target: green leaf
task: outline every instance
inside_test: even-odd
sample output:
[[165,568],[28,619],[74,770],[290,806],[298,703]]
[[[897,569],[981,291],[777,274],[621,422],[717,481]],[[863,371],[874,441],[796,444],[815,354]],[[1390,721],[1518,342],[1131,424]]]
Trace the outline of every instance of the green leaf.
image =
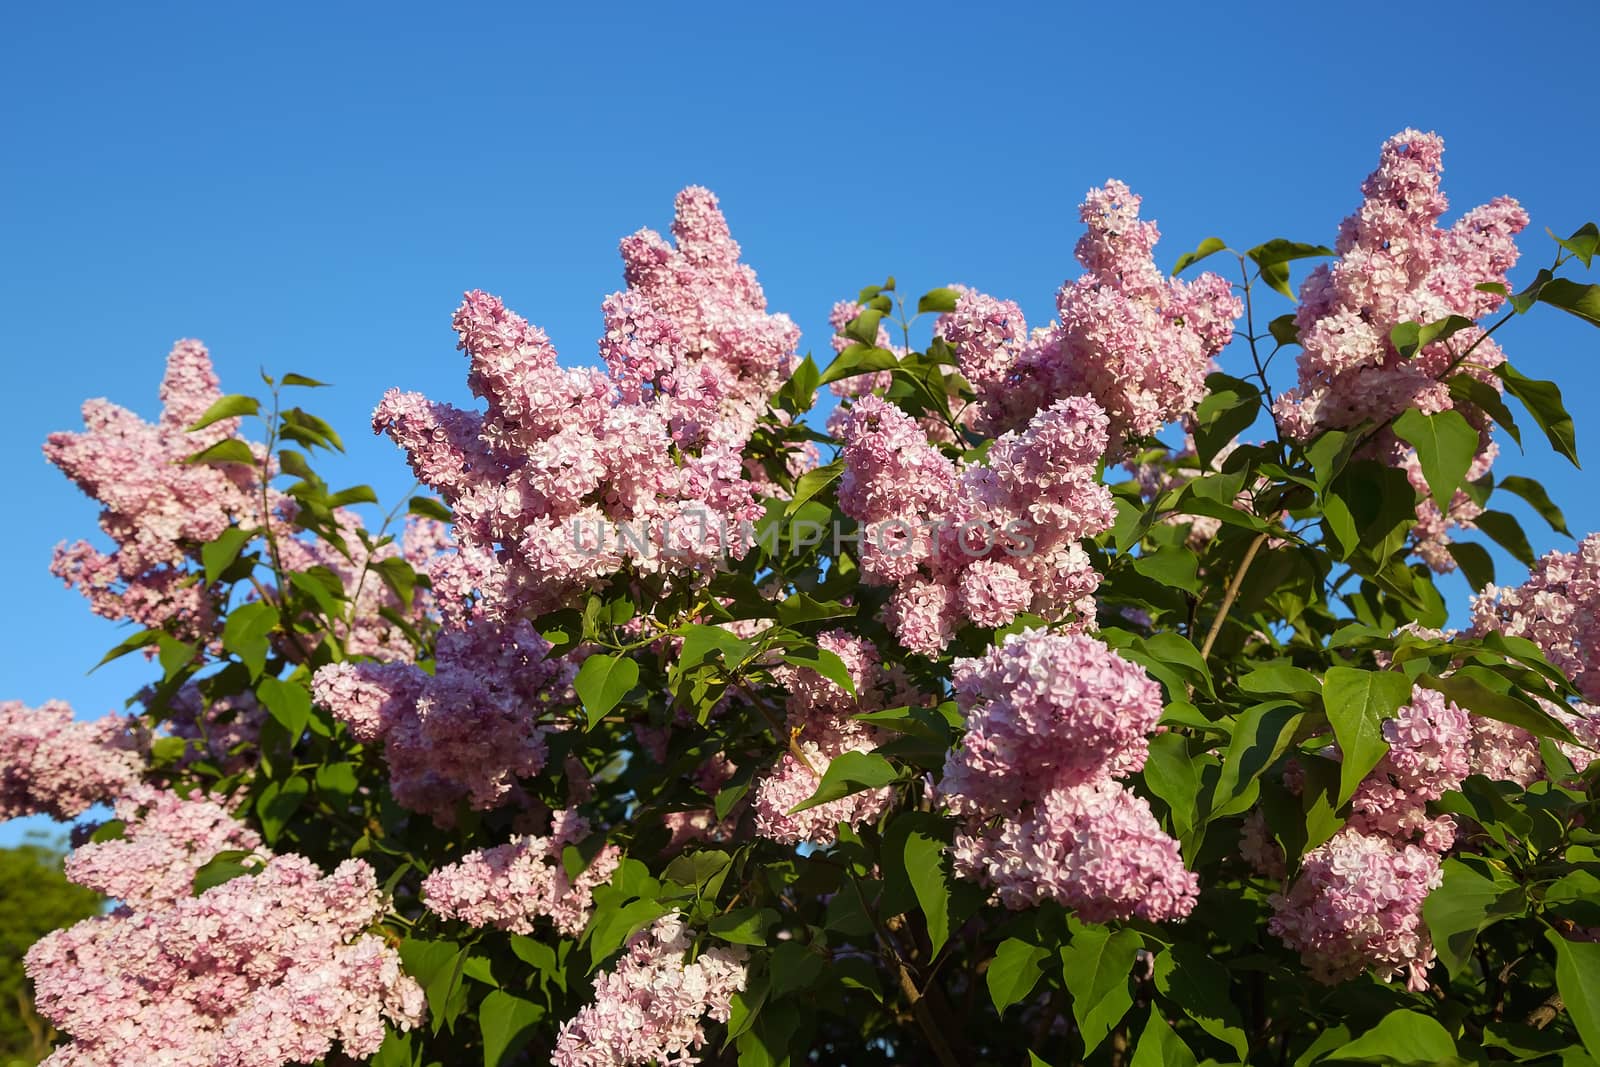
[[256,678],[262,674],[270,647],[269,636],[279,623],[278,612],[263,601],[250,601],[234,608],[229,614],[223,628],[222,643],[224,650],[237,655],[250,671],[251,678]]
[[638,683],[639,667],[636,661],[624,655],[597,653],[586,659],[580,668],[574,682],[574,686],[582,702],[587,715],[589,729],[593,729],[604,717],[614,710],[626,695]]
[[1240,1013],[1231,996],[1231,977],[1228,968],[1211,957],[1204,948],[1191,943],[1179,942],[1155,956],[1152,978],[1157,990],[1174,1006],[1189,1016],[1208,1034],[1233,1048],[1243,1062],[1248,1056],[1249,1044]]
[[327,620],[343,620],[345,613],[339,599],[343,592],[342,583],[338,576],[321,568],[327,573],[293,572],[288,576],[290,585],[310,597]]
[[234,394],[223,396],[211,404],[198,420],[187,428],[187,432],[194,432],[225,419],[258,414],[260,408],[259,401],[252,397]]
[[298,810],[310,793],[310,783],[304,778],[296,776],[280,781],[269,782],[256,800],[255,809],[262,827],[262,834],[268,845],[275,844],[290,820]]
[[408,505],[408,513],[413,516],[433,519],[445,523],[453,523],[453,514],[443,503],[433,498],[420,496],[415,496],[410,498]]
[[1446,547],[1447,551],[1460,568],[1463,575],[1475,591],[1481,591],[1488,585],[1494,582],[1495,572],[1493,560],[1489,552],[1480,545],[1470,542],[1451,542]]
[[818,381],[819,386],[863,374],[892,369],[899,365],[899,357],[890,350],[858,344],[853,344],[841,351],[822,373]]
[[1287,297],[1294,299],[1295,295],[1288,283],[1289,275],[1287,263],[1299,259],[1333,255],[1333,251],[1323,246],[1289,241],[1279,237],[1248,250],[1247,255],[1256,263],[1262,280]]
[[1452,398],[1460,405],[1468,404],[1475,405],[1490,415],[1512,438],[1520,447],[1522,443],[1521,431],[1500,392],[1492,385],[1470,374],[1461,373],[1451,376],[1448,382]]
[[1600,326],[1600,285],[1587,285],[1559,277],[1552,279],[1539,289],[1537,299],[1541,302],[1562,309],[1596,326]]
[[201,549],[201,557],[207,583],[215,583],[224,571],[228,569],[238,557],[242,547],[253,537],[253,532],[233,525],[222,532],[216,539],[203,545]]
[[779,914],[772,908],[753,908],[745,907],[718,915],[710,920],[709,931],[715,936],[730,943],[764,947],[767,943],[766,931],[779,920]]
[[240,877],[253,876],[261,871],[263,864],[258,858],[251,862],[254,853],[246,850],[227,850],[218,853],[196,870],[192,880],[193,894],[197,896],[214,887]]
[[1176,1034],[1156,1006],[1152,1003],[1147,1019],[1131,1061],[1131,1067],[1198,1067],[1198,1062],[1189,1046]]
[[257,686],[256,693],[262,704],[266,706],[272,717],[282,725],[292,744],[299,739],[309,723],[312,705],[310,693],[304,686],[272,677],[261,678]]
[[1456,858],[1443,860],[1443,883],[1424,900],[1423,915],[1439,958],[1453,978],[1466,974],[1477,935],[1485,928],[1502,919],[1523,914],[1527,908],[1522,890],[1511,876],[1497,866],[1486,863],[1468,863]]
[[1309,671],[1289,664],[1272,664],[1251,671],[1239,679],[1238,684],[1241,689],[1251,694],[1278,694],[1321,693],[1322,681]]
[[1496,367],[1495,374],[1503,380],[1506,390],[1521,401],[1544,432],[1553,448],[1578,466],[1573,419],[1565,408],[1559,387],[1549,381],[1530,379],[1516,371],[1509,362]]
[[1129,928],[1112,932],[1103,927],[1085,925],[1074,929],[1071,942],[1061,949],[1064,984],[1072,996],[1072,1011],[1079,1028],[1086,1056],[1098,1047],[1131,1006],[1133,999],[1128,979],[1143,938]]
[[1299,328],[1294,314],[1285,314],[1272,319],[1268,324],[1268,331],[1280,347],[1291,344],[1299,344]]
[[1569,537],[1573,536],[1567,526],[1562,510],[1553,503],[1543,486],[1538,482],[1522,476],[1513,475],[1501,479],[1495,487],[1512,493],[1525,501],[1556,531]]
[[1397,325],[1390,331],[1390,341],[1403,358],[1409,360],[1421,349],[1436,341],[1444,339],[1463,329],[1471,328],[1475,325],[1472,320],[1458,315],[1451,315],[1443,319],[1428,323],[1404,322]]
[[1148,755],[1143,771],[1144,780],[1150,791],[1168,804],[1175,835],[1181,838],[1193,827],[1197,809],[1197,798],[1201,782],[1197,764],[1187,750],[1187,741],[1183,734],[1168,732],[1150,738]]
[[1237,813],[1250,803],[1254,795],[1252,785],[1287,749],[1304,714],[1304,709],[1296,703],[1273,701],[1252,706],[1240,715],[1234,729],[1218,776],[1213,786],[1209,806],[1209,819]]
[[671,910],[669,906],[652,899],[638,899],[620,907],[597,908],[592,917],[585,935],[589,945],[592,969],[601,965],[633,934]]
[[1390,717],[1410,699],[1414,683],[1405,674],[1392,671],[1378,672],[1335,666],[1326,673],[1323,692],[1328,717],[1341,751],[1340,784],[1337,803],[1342,805],[1352,796],[1356,788],[1389,749],[1382,735],[1382,720]]
[[1556,981],[1561,997],[1586,1049],[1593,1055],[1600,1056],[1600,943],[1568,941],[1553,930],[1546,930],[1546,936],[1556,951]]
[[1474,525],[1481,530],[1525,566],[1531,566],[1535,560],[1535,555],[1525,532],[1518,521],[1511,515],[1495,510],[1486,510],[1474,518]]
[[406,559],[396,556],[376,561],[371,564],[372,569],[377,571],[385,584],[408,610],[412,605],[417,578],[416,571]]
[[1512,695],[1509,681],[1485,668],[1468,665],[1443,678],[1426,673],[1417,679],[1417,684],[1440,691],[1452,702],[1465,710],[1519,727],[1539,736],[1572,743],[1576,740],[1568,729],[1531,701]]
[[247,443],[237,438],[227,438],[187,457],[184,462],[192,464],[208,463],[206,464],[229,463],[254,467],[259,462]]
[[312,388],[327,387],[330,383],[323,382],[306,376],[291,372],[284,375],[279,384],[285,386],[296,386]]
[[752,644],[739,638],[730,631],[721,627],[703,624],[688,624],[675,631],[683,637],[677,667],[680,672],[690,670],[707,662],[713,654],[720,654],[724,663],[730,668],[740,665],[749,657],[754,648]]
[[1194,436],[1197,456],[1202,466],[1209,467],[1219,451],[1254,423],[1263,408],[1260,390],[1247,381],[1222,374],[1211,374],[1206,381],[1208,392],[1196,410]]
[[950,930],[950,875],[945,862],[945,842],[920,831],[913,831],[907,835],[903,853],[906,872],[926,921],[932,952],[937,954],[945,944]]
[[1171,270],[1171,274],[1175,276],[1187,268],[1217,252],[1224,250],[1227,246],[1221,239],[1213,236],[1205,238],[1193,251],[1181,255]]
[[331,508],[347,507],[354,504],[363,503],[377,504],[378,500],[377,493],[368,485],[358,485],[344,489],[333,494],[328,498],[327,505]]
[[1600,231],[1594,222],[1585,223],[1567,239],[1555,238],[1558,244],[1582,261],[1586,268],[1590,267],[1592,258],[1600,247]]
[[[1122,650],[1123,655],[1143,665],[1160,679],[1162,675],[1158,671],[1177,674],[1185,681],[1210,696],[1216,696],[1209,667],[1191,642],[1180,634],[1165,632],[1137,640],[1132,647]],[[1178,698],[1183,694],[1179,692],[1171,695]]]
[[1366,1062],[1399,1065],[1427,1065],[1459,1062],[1456,1046],[1448,1031],[1437,1020],[1411,1010],[1398,1010],[1390,1013],[1375,1027],[1354,1040],[1334,1050],[1323,1062]]
[[821,777],[817,790],[811,797],[790,809],[789,815],[868,789],[883,787],[898,779],[898,772],[885,758],[874,753],[855,751],[847,751],[833,759]]
[[1394,421],[1395,434],[1416,448],[1420,465],[1432,497],[1441,510],[1447,510],[1472,463],[1480,443],[1479,434],[1458,411],[1450,410],[1427,416],[1415,408],[1410,408]]
[[399,948],[405,972],[419,983],[424,990],[435,1034],[442,1025],[451,1024],[465,1002],[462,980],[467,952],[454,942],[405,938]]
[[929,291],[918,300],[918,313],[924,313],[933,312],[946,313],[954,310],[961,294],[958,290],[947,287],[941,287]]
[[808,471],[797,480],[793,495],[785,509],[785,517],[793,515],[798,509],[840,478],[845,470],[842,458]]
[[833,682],[852,698],[856,696],[855,684],[845,663],[837,654],[827,649],[814,648],[815,655],[785,653],[783,659],[791,665],[810,670]]
[[998,946],[995,957],[989,962],[985,977],[988,989],[997,1012],[1003,1015],[1006,1008],[1027,998],[1042,975],[1044,961],[1052,955],[1049,950],[1016,938],[1007,938]]
[[872,346],[876,345],[881,321],[885,313],[869,306],[859,310],[856,316],[846,326],[843,332],[844,336],[863,345]]

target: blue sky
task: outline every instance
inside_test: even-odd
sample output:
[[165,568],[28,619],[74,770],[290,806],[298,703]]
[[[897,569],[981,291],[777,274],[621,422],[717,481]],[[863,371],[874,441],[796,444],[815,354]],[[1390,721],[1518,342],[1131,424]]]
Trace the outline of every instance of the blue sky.
[[[95,510],[39,456],[47,432],[78,427],[81,400],[102,395],[152,416],[164,354],[179,336],[206,340],[229,390],[250,391],[258,368],[303,371],[338,385],[315,396],[317,410],[345,430],[351,453],[332,472],[336,485],[365,480],[390,500],[411,484],[398,453],[363,430],[376,399],[391,384],[466,400],[449,318],[464,288],[485,287],[547,329],[568,361],[593,361],[603,295],[621,286],[616,240],[643,225],[666,229],[675,191],[693,182],[716,190],[774,308],[789,312],[805,331],[804,346],[826,354],[829,304],[893,272],[911,293],[958,280],[1019,301],[1036,323],[1048,319],[1056,286],[1074,274],[1075,207],[1085,189],[1115,175],[1131,184],[1161,225],[1163,265],[1213,233],[1242,248],[1274,236],[1329,243],[1385,137],[1411,124],[1447,139],[1445,184],[1455,212],[1509,192],[1533,214],[1518,281],[1549,259],[1548,227],[1564,234],[1600,214],[1592,72],[1573,45],[1600,33],[1600,8],[1568,1],[1515,18],[1504,4],[1403,5],[1145,4],[1137,10],[1025,4],[997,14],[966,5],[610,5],[550,13],[541,5],[113,5],[8,7],[0,28],[0,358],[9,405],[0,433],[10,506],[0,537],[10,608],[0,621],[0,698],[66,698],[87,715],[113,708],[146,677],[136,658],[84,675],[120,634],[46,573],[53,544],[92,533]],[[1543,478],[1579,533],[1600,527],[1600,450],[1591,434],[1600,410],[1600,332],[1543,308],[1498,335],[1523,373],[1559,381],[1576,416],[1588,470],[1575,471],[1538,440],[1503,456],[1496,471]],[[1566,543],[1516,504],[1539,552]],[[1502,557],[1501,579],[1521,577]]]

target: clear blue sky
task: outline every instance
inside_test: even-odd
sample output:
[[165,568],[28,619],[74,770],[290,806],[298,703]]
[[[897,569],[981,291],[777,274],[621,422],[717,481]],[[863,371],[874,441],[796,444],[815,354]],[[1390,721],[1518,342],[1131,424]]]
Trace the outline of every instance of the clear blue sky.
[[[1545,226],[1565,233],[1600,214],[1600,121],[1582,45],[1600,33],[1600,7],[1572,0],[1520,9],[1500,4],[1022,6],[1001,15],[949,3],[823,6],[606,4],[559,15],[533,5],[14,5],[0,23],[0,358],[8,407],[0,431],[9,509],[0,537],[9,607],[0,620],[0,698],[67,698],[85,715],[112,709],[146,677],[136,657],[84,676],[119,634],[46,573],[53,544],[92,533],[95,511],[38,454],[48,431],[78,428],[81,400],[103,395],[152,416],[164,354],[179,336],[205,339],[230,390],[250,391],[257,367],[302,371],[338,384],[314,398],[352,443],[334,482],[368,481],[389,499],[411,484],[398,453],[362,431],[374,402],[390,384],[466,399],[449,319],[463,288],[485,287],[547,329],[568,361],[593,361],[603,295],[621,286],[616,240],[644,224],[665,230],[676,189],[693,182],[715,189],[775,308],[789,312],[824,354],[830,302],[892,272],[912,292],[958,280],[1019,300],[1036,323],[1048,319],[1056,286],[1074,274],[1075,206],[1086,188],[1114,175],[1131,183],[1161,225],[1163,266],[1213,233],[1242,248],[1274,236],[1329,243],[1386,135],[1412,124],[1447,138],[1445,186],[1457,211],[1510,192],[1532,212],[1520,280],[1549,257]],[[1577,419],[1588,470],[1576,473],[1538,440],[1503,457],[1497,471],[1544,478],[1578,532],[1600,528],[1600,333],[1549,308],[1502,330],[1505,348],[1524,373],[1561,382]],[[1518,505],[1539,552],[1565,543]],[[1501,580],[1521,576],[1501,557]]]

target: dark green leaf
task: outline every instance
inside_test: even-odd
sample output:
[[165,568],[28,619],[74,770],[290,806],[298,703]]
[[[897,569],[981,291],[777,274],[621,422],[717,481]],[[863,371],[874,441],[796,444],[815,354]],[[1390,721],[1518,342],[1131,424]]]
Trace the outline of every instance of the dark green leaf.
[[252,397],[234,394],[223,396],[211,404],[198,420],[187,428],[189,432],[194,432],[225,419],[259,414],[259,401]]
[[202,546],[201,555],[206,581],[214,584],[223,572],[237,559],[242,548],[252,538],[253,532],[234,526],[225,530],[214,540]]
[[1561,509],[1555,505],[1542,485],[1538,482],[1522,476],[1512,475],[1499,480],[1497,487],[1517,495],[1530,505],[1557,532],[1572,537]]
[[587,715],[589,730],[596,725],[617,706],[638,681],[639,669],[637,662],[627,656],[597,653],[586,659],[580,668],[574,682],[574,686],[582,702]]
[[227,463],[256,467],[258,460],[248,445],[242,440],[235,438],[227,438],[187,457],[185,462],[196,464],[204,463],[208,464]]
[[271,716],[281,724],[292,743],[298,740],[309,722],[312,704],[310,694],[304,686],[272,677],[261,678],[257,686],[256,693],[262,704],[266,706]]
[[1399,1010],[1390,1013],[1375,1027],[1354,1040],[1334,1050],[1323,1062],[1364,1062],[1409,1066],[1458,1063],[1456,1046],[1448,1031],[1437,1020],[1414,1011]]
[[1549,280],[1538,292],[1538,301],[1564,310],[1596,326],[1600,326],[1600,285],[1587,285],[1559,277]]
[[1477,934],[1500,919],[1523,914],[1526,908],[1522,890],[1511,876],[1498,867],[1487,863],[1468,863],[1456,858],[1443,860],[1443,883],[1424,900],[1423,915],[1439,957],[1453,978],[1467,971]]
[[1479,433],[1458,411],[1450,410],[1431,415],[1425,415],[1411,407],[1393,422],[1395,434],[1416,448],[1422,472],[1434,500],[1441,510],[1447,510],[1473,461],[1480,443]]
[[914,831],[906,836],[904,851],[904,866],[912,887],[925,918],[932,951],[937,954],[944,945],[950,933],[950,875],[944,859],[945,842],[920,831]]
[[1152,1004],[1131,1061],[1131,1067],[1197,1067],[1198,1061],[1189,1046],[1173,1030],[1156,1006]]
[[1072,996],[1072,1012],[1078,1024],[1086,1055],[1098,1047],[1132,1004],[1129,976],[1143,939],[1129,928],[1112,932],[1100,926],[1082,926],[1074,930],[1071,942],[1061,950],[1064,984]]
[[714,936],[731,943],[755,946],[763,946],[767,944],[766,932],[779,918],[778,912],[770,908],[751,908],[747,907],[721,914],[711,919],[709,929]]
[[997,1012],[1003,1015],[1007,1007],[1022,1001],[1032,992],[1043,972],[1043,964],[1051,954],[1049,950],[1016,938],[1006,938],[997,948],[995,957],[990,961],[985,976],[988,989]]
[[1502,363],[1495,372],[1505,384],[1505,389],[1521,401],[1544,432],[1553,448],[1578,466],[1573,420],[1564,407],[1560,389],[1552,382],[1527,378],[1514,369],[1510,363]]
[[785,508],[785,517],[793,515],[798,509],[842,476],[844,469],[843,460],[837,460],[807,472],[797,480],[793,496]]
[[1581,260],[1586,268],[1590,267],[1592,259],[1600,245],[1600,232],[1595,223],[1590,222],[1583,225],[1568,238],[1564,239],[1556,238],[1558,244]]
[[1224,250],[1227,246],[1222,240],[1216,237],[1206,237],[1193,251],[1183,254],[1178,260],[1171,271],[1172,275],[1177,275],[1190,266],[1203,260],[1216,252]]
[[864,790],[886,786],[899,778],[895,768],[882,756],[867,752],[847,751],[832,759],[821,778],[817,790],[811,797],[790,809],[790,815]]
[[1474,518],[1474,525],[1527,567],[1534,563],[1535,555],[1527,537],[1520,524],[1512,515],[1495,510],[1486,510]]
[[1405,674],[1391,671],[1378,672],[1335,666],[1326,673],[1323,692],[1328,717],[1341,751],[1340,783],[1337,802],[1341,805],[1352,796],[1356,788],[1389,749],[1382,736],[1382,722],[1410,700],[1413,684]]
[[961,294],[958,290],[947,287],[942,287],[931,290],[918,300],[918,313],[925,313],[932,312],[945,313],[953,311]]

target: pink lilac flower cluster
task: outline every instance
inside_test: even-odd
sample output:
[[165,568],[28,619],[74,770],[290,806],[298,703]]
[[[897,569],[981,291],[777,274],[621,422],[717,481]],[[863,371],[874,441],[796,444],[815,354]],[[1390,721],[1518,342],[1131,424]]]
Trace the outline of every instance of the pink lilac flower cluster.
[[51,434],[44,448],[46,457],[103,507],[99,524],[116,546],[106,554],[85,541],[58,546],[51,571],[84,593],[96,614],[168,631],[186,639],[206,639],[215,627],[217,595],[196,571],[200,547],[230,527],[260,528],[264,513],[270,519],[285,570],[302,572],[325,566],[341,579],[355,603],[343,637],[350,654],[409,661],[415,654],[401,627],[382,616],[386,609],[417,625],[429,616],[433,604],[425,588],[406,606],[370,567],[383,560],[401,556],[420,568],[447,545],[443,524],[408,518],[404,539],[367,550],[359,517],[343,509],[334,514],[348,553],[309,536],[294,522],[299,504],[271,487],[262,493],[260,470],[271,469],[263,444],[246,441],[258,464],[189,464],[185,458],[224,440],[239,440],[240,418],[225,419],[193,432],[187,431],[223,393],[207,351],[198,341],[180,341],[170,353],[160,394],[164,409],[158,423],[146,423],[134,413],[99,399],[84,405],[85,432]]
[[342,662],[321,667],[313,677],[313,696],[364,743],[383,742],[392,793],[401,806],[430,816],[441,826],[453,825],[460,806],[486,811],[523,800],[519,781],[538,774],[546,762],[545,728],[538,723],[541,712],[572,703],[573,666],[565,659],[548,657],[549,645],[526,621],[500,622],[480,618],[463,628],[445,628],[438,633],[433,673],[407,663]]
[[[1296,319],[1302,351],[1298,361],[1298,385],[1275,402],[1273,410],[1282,431],[1305,440],[1326,429],[1350,428],[1366,422],[1381,427],[1411,407],[1428,414],[1458,409],[1482,435],[1473,477],[1486,473],[1494,458],[1489,417],[1476,405],[1453,398],[1448,382],[1461,373],[1499,390],[1503,387],[1493,370],[1506,360],[1498,345],[1478,326],[1469,327],[1406,354],[1396,347],[1390,332],[1403,323],[1430,324],[1456,315],[1474,321],[1496,310],[1505,300],[1507,273],[1519,259],[1514,237],[1528,224],[1528,216],[1515,200],[1503,196],[1466,213],[1447,229],[1437,224],[1449,205],[1440,187],[1444,143],[1437,135],[1408,129],[1386,141],[1376,170],[1364,181],[1362,205],[1341,224],[1335,247],[1337,261],[1318,266],[1302,285]],[[1428,499],[1419,506],[1418,554],[1437,572],[1455,568],[1446,548],[1449,527],[1470,528],[1481,509],[1459,493],[1443,513]],[[1385,429],[1373,444],[1380,453],[1408,464],[1413,483],[1423,489],[1415,453]]]
[[17,701],[0,701],[0,820],[41,813],[60,821],[71,821],[94,805],[112,799],[136,784],[146,765],[147,732],[136,718],[110,715],[91,721],[76,722],[70,705],[54,699],[32,709]]
[[1115,179],[1087,194],[1079,212],[1088,229],[1076,246],[1076,256],[1089,273],[1062,286],[1057,295],[1058,321],[1030,334],[1018,305],[968,290],[939,324],[939,332],[956,350],[961,370],[978,395],[977,427],[989,433],[1025,426],[1036,410],[1067,396],[1092,396],[1109,416],[1109,445],[1119,453],[1127,440],[1155,435],[1162,426],[1191,412],[1203,397],[1213,358],[1230,340],[1243,307],[1225,278],[1206,272],[1189,283],[1169,277],[1154,263],[1152,250],[1160,235],[1155,223],[1138,219],[1141,198]]
[[[260,854],[259,869],[198,894],[166,892],[173,857],[159,849],[135,847],[118,856],[129,885],[161,887],[127,897],[124,908],[51,933],[30,949],[25,961],[41,1016],[72,1037],[45,1062],[51,1067],[157,1063],[174,1067],[266,1067],[319,1061],[339,1045],[349,1057],[365,1058],[376,1053],[384,1039],[386,1020],[403,1030],[423,1022],[422,988],[402,972],[398,954],[368,928],[383,914],[384,902],[373,871],[362,860],[349,859],[327,878],[304,856]],[[180,802],[214,809],[209,819],[155,800],[155,821],[186,821],[198,828],[230,820],[226,810],[209,802]],[[189,873],[208,859],[215,845],[252,847],[251,841],[212,839],[183,862]],[[74,853],[67,872],[75,880],[103,865],[80,862]],[[104,878],[90,878],[84,884],[106,892]]]
[[707,1042],[703,1019],[725,1022],[730,1018],[732,997],[744,989],[747,979],[745,950],[737,947],[706,947],[691,961],[684,961],[692,941],[676,913],[659,918],[651,927],[632,936],[614,968],[596,977],[593,1001],[560,1028],[552,1063],[557,1067],[641,1067],[654,1063],[696,1063],[692,1055]]
[[479,597],[485,611],[501,618],[553,609],[602,577],[629,565],[642,572],[700,573],[748,547],[743,525],[762,514],[741,456],[759,415],[796,363],[797,330],[786,316],[768,314],[755,274],[743,264],[713,195],[691,187],[677,196],[674,248],[654,232],[642,230],[621,243],[628,288],[603,301],[605,328],[599,349],[608,370],[562,370],[548,337],[487,293],[470,292],[454,318],[470,366],[468,382],[487,410],[473,413],[391,389],[374,413],[374,426],[406,449],[415,473],[454,508],[460,553],[432,570],[434,586],[452,605]]
[[959,467],[934,447],[910,417],[878,396],[859,399],[844,421],[844,470],[838,493],[841,510],[861,524],[859,558],[866,580],[897,587],[886,608],[887,622],[905,648],[932,656],[946,646],[963,620],[984,627],[1004,626],[1026,611],[1049,617],[1091,618],[1099,579],[1079,541],[1110,528],[1116,516],[1109,491],[1099,483],[1096,465],[1107,441],[1107,417],[1089,398],[1068,397],[1035,414],[1022,431],[1007,432],[994,441],[984,461]]
[[836,655],[843,661],[856,693],[853,697],[835,682],[810,669],[785,667],[775,672],[777,681],[789,691],[786,703],[787,725],[805,759],[804,763],[791,752],[784,753],[773,771],[756,782],[753,803],[756,834],[781,842],[827,844],[836,840],[838,823],[857,826],[880,817],[892,800],[892,790],[887,787],[866,790],[794,813],[790,809],[812,797],[832,761],[848,751],[871,752],[882,740],[881,732],[852,716],[919,699],[899,668],[884,670],[873,643],[838,630],[818,635],[818,647]]
[[[1401,972],[1411,989],[1424,989],[1435,952],[1420,910],[1425,897],[1442,882],[1439,856],[1453,845],[1456,829],[1450,816],[1430,816],[1426,806],[1459,786],[1470,771],[1472,717],[1435,691],[1414,686],[1411,702],[1382,724],[1388,751],[1354,792],[1350,822],[1327,842],[1305,855],[1294,883],[1271,899],[1274,912],[1268,928],[1299,954],[1316,979],[1333,984],[1372,969],[1385,979]],[[1268,871],[1281,874],[1281,854],[1269,857]]]
[[939,795],[966,824],[955,840],[953,852],[956,874],[989,885],[1006,908],[1021,909],[1054,899],[1089,921],[1136,917],[1160,922],[1188,915],[1198,893],[1198,877],[1184,868],[1177,842],[1162,831],[1148,804],[1117,781],[1142,768],[1163,707],[1160,688],[1143,670],[1097,640],[1078,634],[1051,634],[1028,629],[980,658],[955,661],[954,693],[969,725],[961,747],[948,756]]
[[[154,629],[170,624],[174,632],[191,639],[213,630],[215,610],[205,586],[187,569],[193,547],[211,540],[237,520],[259,515],[260,497],[256,469],[242,464],[184,464],[185,457],[237,434],[239,419],[224,419],[194,433],[186,431],[222,394],[207,351],[198,341],[180,341],[170,353],[160,395],[164,410],[157,424],[146,423],[134,413],[100,398],[83,405],[84,432],[51,434],[44,447],[45,457],[102,506],[99,524],[116,546],[108,555],[84,541],[58,546],[51,572],[82,591],[97,615]],[[252,446],[260,459],[265,455],[260,446]]]
[[458,919],[475,927],[492,927],[523,935],[534,933],[537,918],[549,919],[559,933],[572,938],[580,937],[592,911],[592,889],[608,881],[621,859],[620,848],[607,843],[576,878],[568,877],[562,852],[589,835],[588,823],[575,812],[563,810],[554,813],[548,836],[521,835],[506,844],[469,852],[458,862],[436,868],[422,883],[426,909],[446,919]]
[[1600,616],[1600,533],[1589,534],[1574,553],[1553,551],[1534,565],[1526,582],[1515,588],[1488,586],[1472,601],[1473,636],[1496,632],[1533,641],[1553,664],[1562,670],[1587,700],[1600,704]]
[[135,786],[114,803],[115,818],[123,823],[121,837],[81,845],[65,859],[65,872],[72,881],[140,910],[159,908],[191,896],[194,873],[220,851],[254,851],[261,847],[261,837],[216,800],[199,795],[190,798],[148,786]]
[[[1502,197],[1467,213],[1447,230],[1437,224],[1449,204],[1440,188],[1444,142],[1436,135],[1408,129],[1386,141],[1376,170],[1363,182],[1364,203],[1341,224],[1335,248],[1338,260],[1317,267],[1302,285],[1296,318],[1301,346],[1298,386],[1278,400],[1274,407],[1284,431],[1305,439],[1326,428],[1347,428],[1369,420],[1380,425],[1412,406],[1430,414],[1453,407],[1446,376],[1460,370],[1498,388],[1492,369],[1505,359],[1493,340],[1474,327],[1429,344],[1406,359],[1391,341],[1391,331],[1403,322],[1432,323],[1454,315],[1476,320],[1499,308],[1505,293],[1483,290],[1482,285],[1507,285],[1506,275],[1519,257],[1513,237],[1527,225],[1528,216],[1513,198]],[[1467,346],[1475,346],[1469,361],[1460,362]]]

